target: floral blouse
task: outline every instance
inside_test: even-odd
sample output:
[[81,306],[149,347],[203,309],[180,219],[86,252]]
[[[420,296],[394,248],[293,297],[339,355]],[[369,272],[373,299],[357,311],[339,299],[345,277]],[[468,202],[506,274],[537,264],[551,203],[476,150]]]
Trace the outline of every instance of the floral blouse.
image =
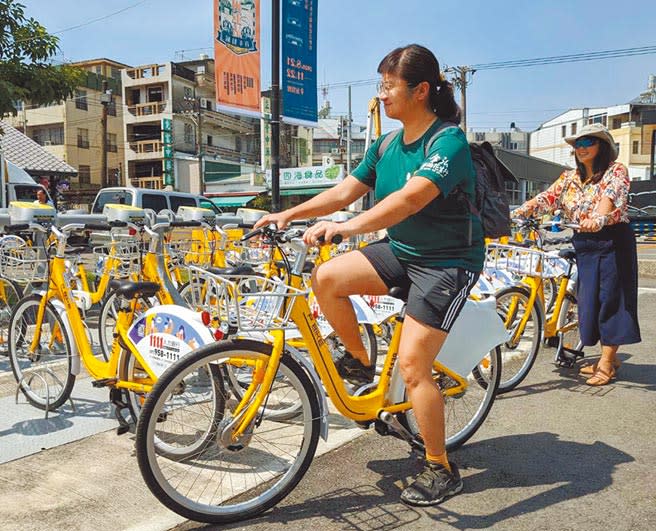
[[[545,191],[536,196],[537,207],[533,209],[527,208],[526,203],[513,212],[513,217],[526,217],[531,214],[545,214],[560,209],[566,219],[573,223],[579,223],[584,219],[593,219],[597,222],[598,230],[607,225],[629,222],[627,210],[630,181],[626,167],[621,163],[615,162],[608,169],[598,183],[589,182],[582,185],[578,170],[570,170],[563,172],[557,180]],[[597,214],[597,208],[603,197],[608,197],[615,207],[608,215]]]

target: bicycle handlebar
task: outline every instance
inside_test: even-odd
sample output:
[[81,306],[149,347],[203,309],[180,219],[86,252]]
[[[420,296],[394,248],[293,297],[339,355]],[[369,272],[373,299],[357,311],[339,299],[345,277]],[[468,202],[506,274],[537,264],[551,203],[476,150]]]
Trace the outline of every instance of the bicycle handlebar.
[[173,221],[168,224],[168,226],[172,228],[181,227],[199,227],[203,224],[199,221]]
[[27,222],[23,224],[19,224],[7,225],[4,227],[4,231],[8,233],[11,232],[20,232],[24,231],[29,230],[30,226]]

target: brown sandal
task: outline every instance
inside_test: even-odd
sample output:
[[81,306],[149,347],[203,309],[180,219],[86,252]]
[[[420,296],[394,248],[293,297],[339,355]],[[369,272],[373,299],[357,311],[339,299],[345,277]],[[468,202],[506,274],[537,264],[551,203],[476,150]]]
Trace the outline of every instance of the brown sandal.
[[[579,370],[579,374],[585,376],[590,376],[594,375],[597,370],[598,362],[584,366]],[[620,369],[621,363],[618,359],[613,362],[613,367],[615,370]]]
[[595,371],[592,377],[586,380],[586,384],[590,386],[603,386],[609,384],[611,380],[615,377],[615,369],[612,369],[610,373],[605,372],[600,370]]

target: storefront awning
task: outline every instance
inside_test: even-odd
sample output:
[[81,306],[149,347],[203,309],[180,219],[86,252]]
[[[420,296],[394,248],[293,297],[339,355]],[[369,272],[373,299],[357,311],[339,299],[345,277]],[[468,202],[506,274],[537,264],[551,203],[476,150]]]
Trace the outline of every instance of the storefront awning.
[[216,197],[208,198],[213,204],[220,207],[243,206],[256,197],[256,195],[251,195],[247,196],[240,196],[220,197]]
[[280,192],[281,196],[302,195],[316,195],[330,188],[328,187],[322,187],[320,188],[299,188],[281,189]]

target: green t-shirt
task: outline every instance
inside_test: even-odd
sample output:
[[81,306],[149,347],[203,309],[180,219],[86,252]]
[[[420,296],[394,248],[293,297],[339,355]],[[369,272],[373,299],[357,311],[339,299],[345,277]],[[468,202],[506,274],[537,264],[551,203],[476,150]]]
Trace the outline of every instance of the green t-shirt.
[[[471,214],[467,201],[451,193],[457,185],[466,193],[473,204],[475,195],[475,174],[470,151],[465,135],[461,129],[456,127],[445,128],[431,145],[425,158],[425,145],[441,125],[441,120],[437,120],[422,137],[410,144],[404,144],[402,131],[391,141],[379,160],[378,148],[384,136],[380,137],[366,152],[364,159],[351,174],[365,184],[374,188],[376,201],[380,201],[392,193],[402,189],[412,176],[419,176],[429,179],[441,190],[440,195],[419,211],[387,230],[393,252],[400,260],[421,265],[440,267],[458,267],[477,272],[482,270],[484,259],[484,242],[482,226],[478,216]],[[469,246],[468,235],[470,218],[471,219],[472,239]]]

